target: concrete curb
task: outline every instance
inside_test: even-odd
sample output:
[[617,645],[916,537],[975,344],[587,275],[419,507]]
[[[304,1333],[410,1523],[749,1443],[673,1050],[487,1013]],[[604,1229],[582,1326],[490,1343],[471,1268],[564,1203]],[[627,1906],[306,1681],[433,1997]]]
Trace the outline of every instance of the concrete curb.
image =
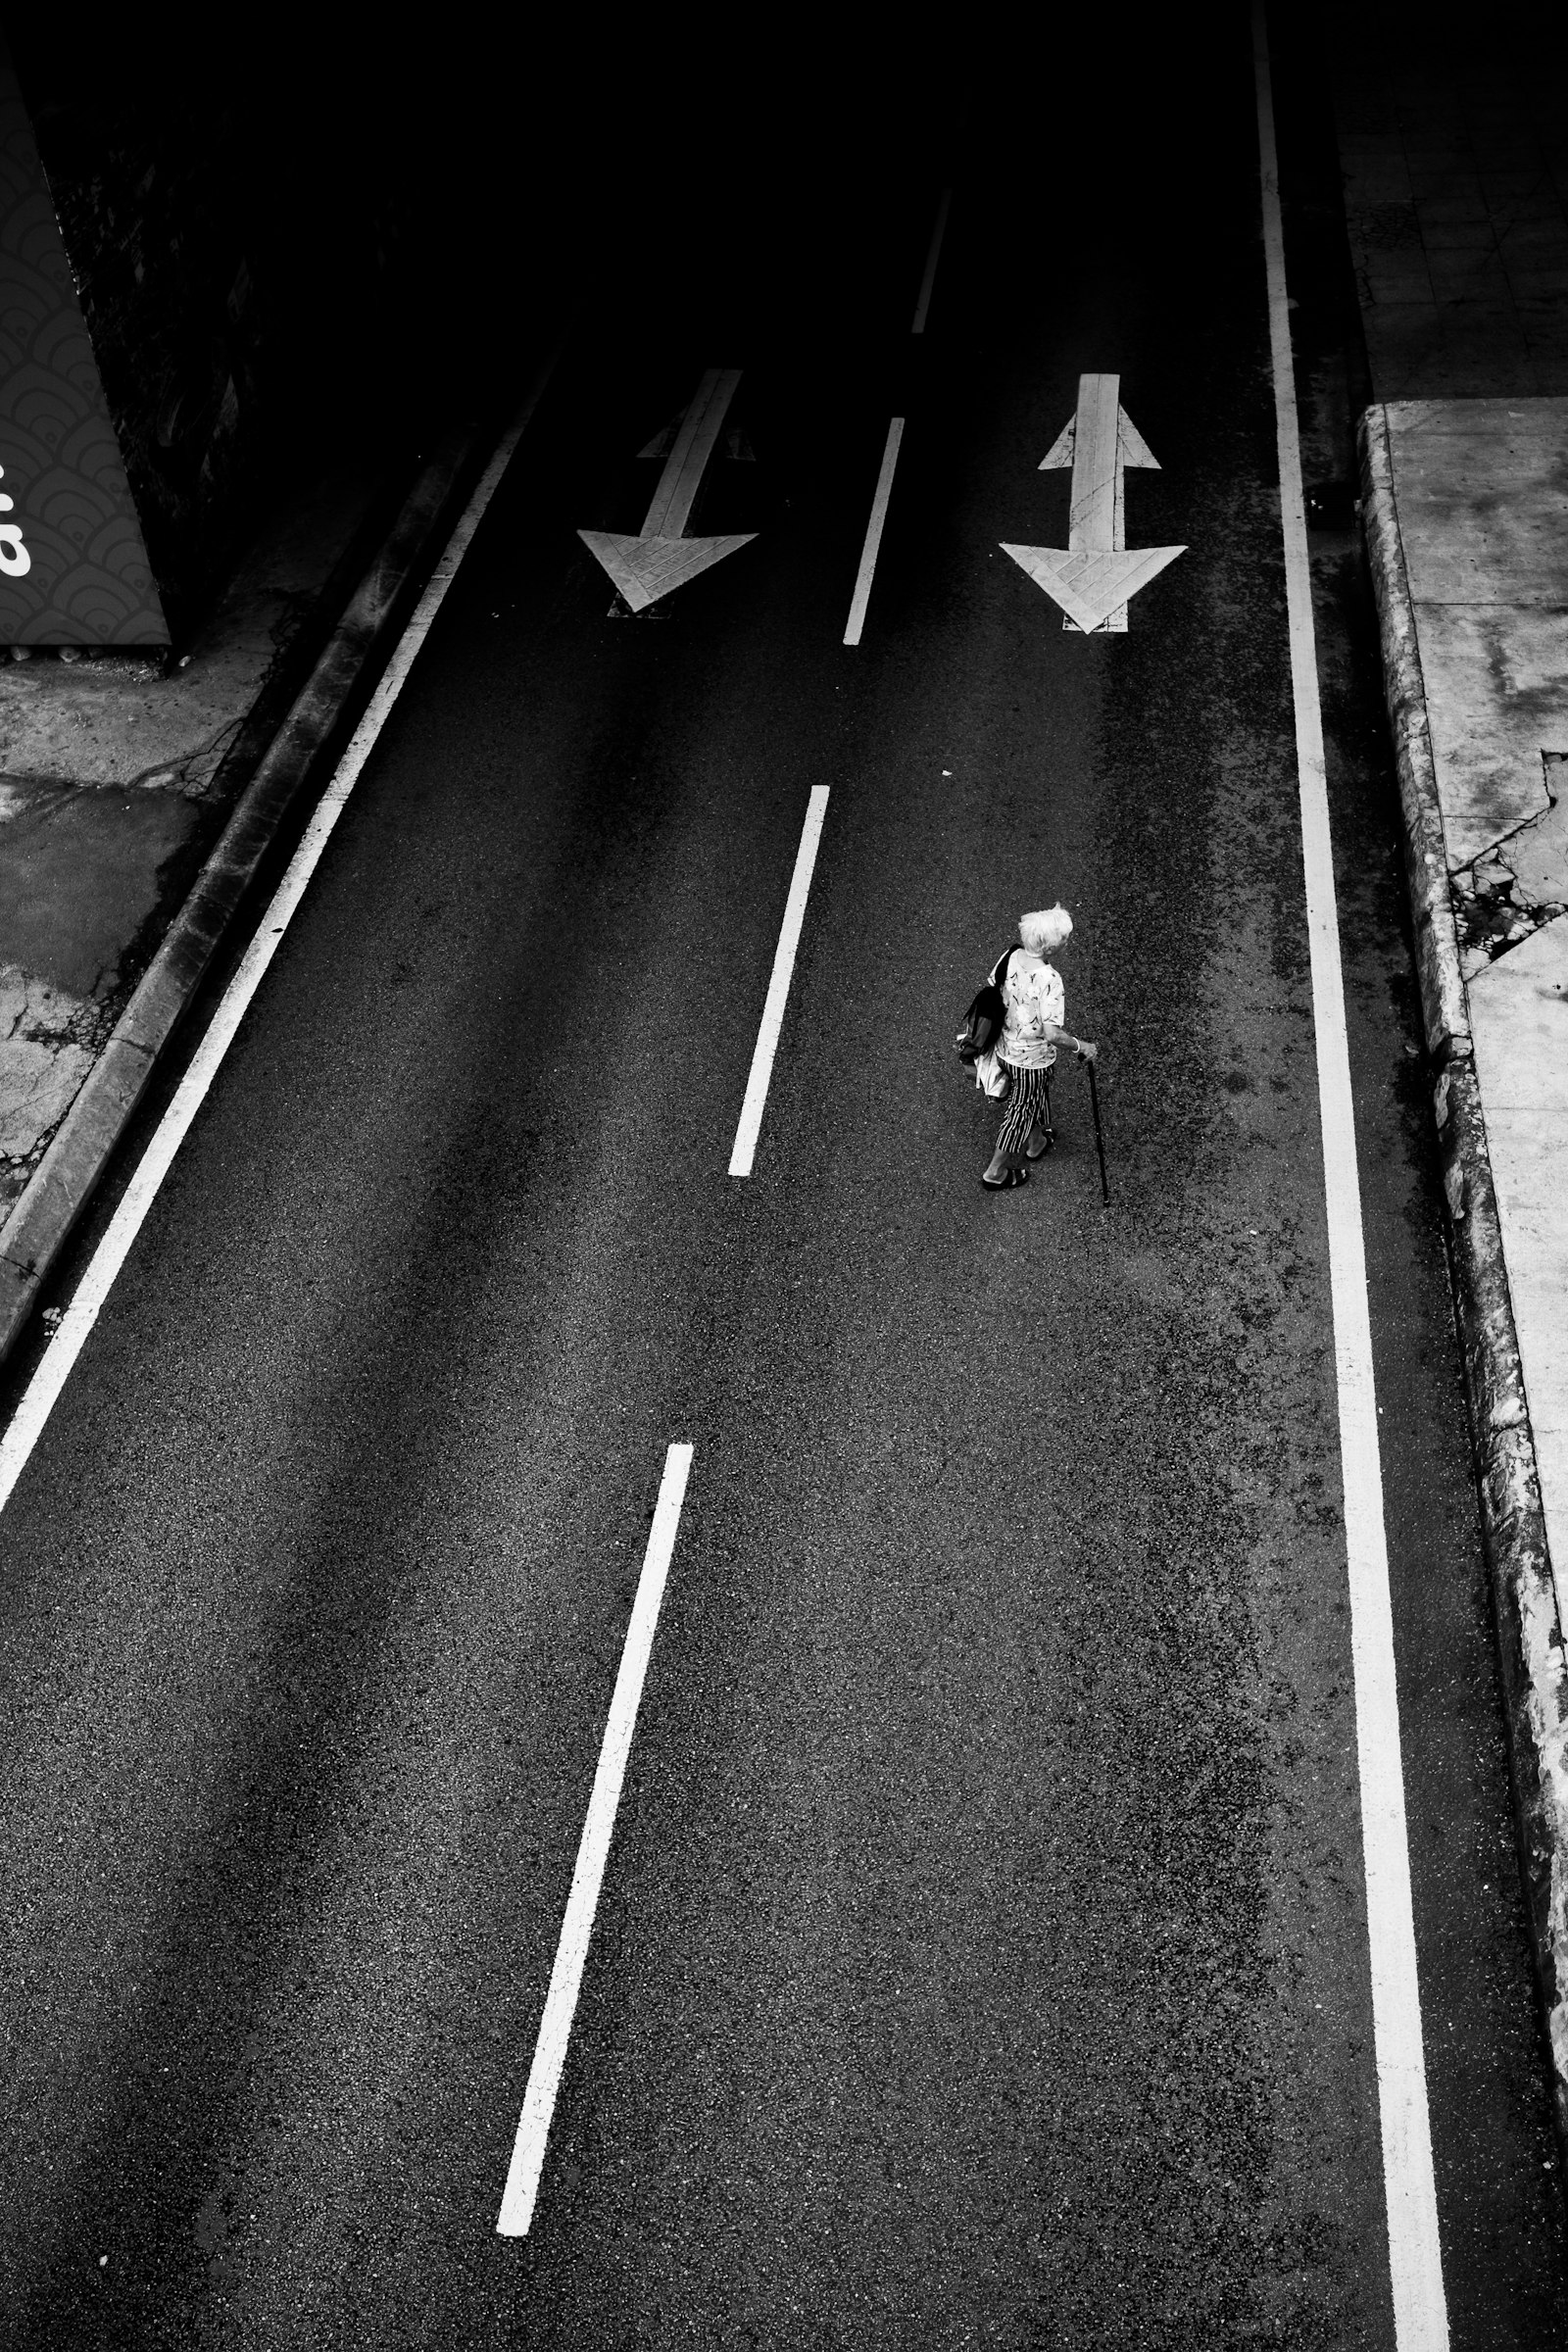
[[1568,2156],[1568,1666],[1546,1534],[1461,967],[1414,612],[1400,535],[1386,412],[1380,405],[1366,412],[1359,430],[1363,523],[1379,619],[1386,696],[1394,738],[1403,824],[1405,861],[1428,1048],[1439,1072],[1434,1102],[1447,1217],[1448,1254],[1477,1470],[1484,1544],[1493,1586],[1519,1844],[1538,1978],[1552,2059],[1552,2088],[1559,2140]]
[[44,1281],[83,1210],[137,1107],[159,1056],[193,1000],[214,956],[324,750],[336,738],[361,691],[368,692],[392,645],[413,594],[440,551],[479,437],[469,428],[446,436],[419,475],[394,525],[265,755],[55,1136],[0,1231],[0,1362],[9,1354],[30,1314]]

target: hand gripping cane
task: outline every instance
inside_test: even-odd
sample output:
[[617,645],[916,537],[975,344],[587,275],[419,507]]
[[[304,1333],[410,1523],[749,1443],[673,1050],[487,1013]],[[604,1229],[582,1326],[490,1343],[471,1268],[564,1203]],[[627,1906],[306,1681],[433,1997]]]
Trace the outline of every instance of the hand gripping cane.
[[1102,1125],[1098,1095],[1096,1064],[1092,1058],[1085,1057],[1089,1082],[1102,1192],[1102,1204],[1108,1206],[1109,1198]]

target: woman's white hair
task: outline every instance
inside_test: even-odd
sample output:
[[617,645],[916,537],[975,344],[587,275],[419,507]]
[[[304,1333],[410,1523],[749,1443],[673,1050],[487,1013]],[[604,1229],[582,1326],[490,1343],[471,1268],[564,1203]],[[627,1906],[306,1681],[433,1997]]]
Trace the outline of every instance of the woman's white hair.
[[1041,956],[1049,956],[1060,948],[1071,934],[1073,927],[1072,919],[1065,907],[1058,904],[1049,908],[1021,914],[1018,924],[1019,939],[1026,950]]

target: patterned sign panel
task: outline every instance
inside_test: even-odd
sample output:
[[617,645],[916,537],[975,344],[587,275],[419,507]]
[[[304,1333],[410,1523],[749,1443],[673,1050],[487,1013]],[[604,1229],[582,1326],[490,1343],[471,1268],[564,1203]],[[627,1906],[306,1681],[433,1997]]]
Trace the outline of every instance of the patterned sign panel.
[[8,53],[0,42],[0,644],[166,645],[169,633],[26,109]]

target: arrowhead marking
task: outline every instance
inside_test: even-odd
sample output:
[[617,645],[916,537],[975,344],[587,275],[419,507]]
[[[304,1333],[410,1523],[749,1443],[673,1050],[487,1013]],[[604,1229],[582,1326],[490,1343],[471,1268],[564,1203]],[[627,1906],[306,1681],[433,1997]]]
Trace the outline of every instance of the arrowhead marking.
[[1124,465],[1160,470],[1159,465],[1123,408],[1118,408],[1118,434],[1119,452]]
[[[682,410],[637,453],[639,461],[664,459],[672,452],[687,412]],[[723,436],[724,454],[730,459],[748,463],[756,463],[756,453],[747,434],[740,427],[726,427]]]
[[578,536],[596,557],[633,612],[640,612],[757,537],[755,533],[699,538],[625,535],[580,529]]
[[1070,467],[1074,461],[1076,417],[1068,420],[1046,456],[1040,463],[1039,470]]
[[[1161,469],[1143,437],[1123,409],[1118,404],[1117,420],[1118,457],[1123,466]],[[1042,470],[1071,467],[1075,461],[1076,421],[1076,416],[1067,421],[1037,469]]]
[[1119,551],[1087,549],[1069,550],[998,544],[1053,598],[1074,623],[1087,633],[1097,629],[1118,609],[1186,549],[1182,546]]

